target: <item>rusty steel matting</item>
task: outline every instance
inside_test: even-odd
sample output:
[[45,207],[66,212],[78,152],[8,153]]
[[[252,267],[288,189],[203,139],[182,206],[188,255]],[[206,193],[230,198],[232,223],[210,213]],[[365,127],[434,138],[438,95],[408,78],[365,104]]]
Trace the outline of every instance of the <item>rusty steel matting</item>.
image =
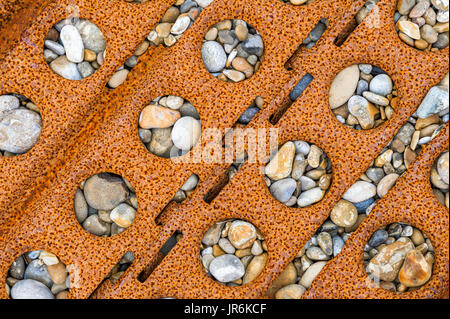
[[[399,39],[394,28],[395,0],[382,0],[339,48],[332,42],[352,20],[364,0],[318,0],[307,6],[292,6],[277,0],[216,0],[201,12],[200,16],[173,47],[151,49],[139,58],[140,62],[130,73],[125,83],[114,91],[105,88],[107,81],[144,39],[174,0],[157,0],[135,5],[121,0],[42,1],[33,18],[12,30],[7,22],[0,25],[2,33],[0,55],[0,94],[17,93],[27,96],[40,107],[43,120],[43,129],[37,144],[26,154],[10,158],[0,157],[0,277],[5,279],[10,264],[23,252],[39,249],[51,251],[70,267],[72,283],[68,298],[264,298],[269,286],[326,219],[334,205],[365,170],[413,113],[429,89],[440,81],[448,70],[448,48],[437,52],[422,52],[408,46]],[[425,146],[413,164],[349,239],[341,253],[327,264],[303,297],[312,298],[448,298],[449,270],[449,214],[433,195],[429,181],[431,165],[440,152],[448,148],[449,126],[448,122],[438,136]],[[279,145],[289,140],[305,140],[322,148],[330,158],[333,170],[332,185],[321,203],[305,208],[289,208],[273,198],[265,184],[261,168],[265,163],[246,163],[209,205],[202,198],[217,182],[230,164],[178,163],[155,156],[146,150],[137,133],[138,116],[142,108],[156,97],[169,94],[178,95],[190,101],[200,113],[202,129],[231,127],[257,95],[264,97],[265,106],[246,127],[251,128],[279,128]],[[436,253],[433,275],[428,283],[419,289],[398,294],[367,285],[362,256],[364,244],[378,227],[401,220],[421,229],[431,240]],[[328,93],[332,80],[340,70],[354,63],[368,63],[379,66],[389,74],[396,85],[400,102],[392,118],[375,129],[364,131],[351,130],[338,122],[328,105]],[[213,223],[228,218],[241,218],[251,222],[260,229],[267,241],[268,255],[266,267],[257,279],[243,287],[229,287],[218,283],[206,274],[200,260],[201,237]],[[73,200],[76,189],[83,180],[98,172],[113,172],[126,178],[135,188],[139,204],[135,221],[124,233],[108,238],[97,237],[83,230],[74,216]],[[68,5],[79,8],[80,17],[91,21],[100,27],[106,39],[107,51],[105,62],[95,74],[80,81],[65,80],[52,72],[43,58],[43,42],[49,28],[69,14]],[[264,41],[265,55],[260,70],[251,78],[239,83],[225,83],[213,77],[203,65],[200,52],[203,37],[210,26],[224,19],[244,19],[260,33]],[[182,238],[144,283],[139,282],[136,277],[152,260],[163,244],[176,229],[184,234]],[[309,72],[315,79],[274,126],[268,121],[298,81]],[[310,50],[300,49],[291,59],[290,72],[283,66],[321,17],[331,22],[321,39]],[[158,225],[154,221],[178,189],[193,172],[201,181],[191,197],[180,205],[172,203],[166,208]],[[102,281],[127,250],[134,253],[136,259],[116,284]],[[19,18],[29,11],[3,0]],[[3,284],[0,296],[8,298]],[[208,142],[203,140],[195,148],[203,147]]]

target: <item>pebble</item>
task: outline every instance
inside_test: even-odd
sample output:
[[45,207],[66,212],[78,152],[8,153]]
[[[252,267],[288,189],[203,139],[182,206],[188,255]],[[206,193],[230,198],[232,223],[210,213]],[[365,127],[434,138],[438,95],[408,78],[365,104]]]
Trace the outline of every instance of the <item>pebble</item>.
[[11,289],[11,298],[14,299],[53,299],[55,298],[48,287],[40,282],[32,279],[24,279],[26,280],[21,280],[16,283]]
[[321,232],[317,237],[317,241],[319,246],[324,253],[329,256],[332,255],[333,251],[333,241],[331,235],[327,232]]
[[151,141],[148,145],[149,151],[156,155],[166,157],[174,145],[172,141],[171,136],[172,128],[156,128],[152,130],[152,137]]
[[220,223],[216,223],[208,229],[204,236],[202,240],[203,245],[211,246],[218,243],[219,240],[221,235],[222,229],[223,228],[225,224],[221,222]]
[[386,241],[388,239],[389,235],[387,231],[383,230],[378,230],[374,232],[374,233],[371,237],[368,243],[371,247],[376,247],[380,245]]
[[376,194],[376,186],[371,183],[358,180],[360,181],[355,182],[346,192],[343,197],[346,200],[352,203],[356,203],[361,202],[375,196]]
[[449,88],[445,89],[439,86],[435,86],[430,89],[425,97],[417,109],[416,113],[419,118],[426,118],[430,116],[444,111],[449,109],[449,102],[448,95],[449,97],[448,89]]
[[273,196],[279,201],[283,203],[289,200],[296,189],[297,188],[297,184],[295,180],[291,178],[287,178],[274,182],[270,187],[270,191]]
[[242,284],[246,284],[252,281],[258,277],[263,270],[267,260],[267,253],[263,253],[263,254],[256,256],[252,259],[247,267],[243,280]]
[[159,128],[165,128],[173,126],[177,120],[181,117],[180,113],[176,110],[154,104],[148,104],[142,111],[140,115],[139,122],[139,126],[144,129]]
[[107,173],[101,173],[93,176],[86,180],[83,190],[85,198],[89,206],[90,206],[98,210],[111,210],[124,201],[125,201],[129,194],[125,184],[121,178]]
[[228,239],[224,238],[220,238],[220,239],[218,242],[219,247],[226,253],[229,254],[234,254],[236,251],[236,249],[231,243]]
[[348,101],[355,91],[357,87],[359,79],[359,70],[358,65],[353,65],[348,67],[343,70],[336,76],[331,85],[329,93],[329,101],[331,109],[334,109],[342,105]]
[[301,193],[299,197],[298,196],[297,205],[300,207],[305,207],[311,205],[320,201],[323,197],[325,193],[321,188],[317,187],[312,189],[311,189]]
[[64,55],[65,53],[65,51],[64,46],[54,41],[50,40],[45,40],[44,42],[44,46],[50,50],[51,50],[51,52],[55,54],[54,59],[58,56],[60,55]]
[[59,75],[67,79],[72,80],[80,80],[81,76],[75,63],[69,61],[65,55],[61,55],[50,63],[50,66],[53,71]]
[[209,266],[209,270],[214,277],[220,282],[224,282],[225,283],[234,281],[243,277],[245,273],[245,269],[244,266],[239,258],[233,255],[229,254],[225,254],[216,258],[210,262]]
[[125,228],[130,227],[133,222],[135,218],[136,214],[136,210],[132,207],[125,203],[121,203],[111,211],[110,216],[111,220],[119,226]]
[[123,69],[116,71],[111,77],[108,82],[108,86],[112,88],[116,88],[124,83],[129,73],[129,70],[125,69]]
[[379,110],[366,100],[364,97],[355,95],[348,100],[348,109],[350,113],[357,118],[359,123],[363,129],[369,129],[374,127],[375,121],[375,115],[379,113]]
[[78,30],[82,39],[83,45],[84,43],[84,48],[88,49],[96,53],[103,52],[106,48],[106,43],[102,33],[100,29],[96,25],[89,21],[85,20],[80,20],[75,26]]
[[306,289],[302,286],[298,284],[292,284],[282,288],[276,292],[275,297],[277,299],[300,299],[302,295],[306,292]]
[[201,52],[203,61],[208,71],[213,73],[221,71],[225,67],[227,56],[222,46],[218,42],[212,41],[206,41],[202,46]]
[[345,244],[344,240],[342,238],[338,236],[334,236],[333,238],[332,236],[333,253],[333,257],[337,256],[341,251]]
[[108,224],[99,219],[99,215],[95,214],[88,216],[84,221],[82,225],[85,230],[95,235],[100,236],[107,234],[108,230],[109,230],[108,225]]
[[379,74],[374,77],[370,82],[370,91],[376,94],[381,95],[386,97],[387,95],[392,93],[393,88],[393,84],[391,78],[386,74]]
[[313,281],[317,276],[325,265],[326,265],[326,261],[320,261],[311,265],[305,272],[301,278],[299,282],[301,285],[307,289],[310,287]]
[[437,163],[437,171],[439,175],[439,176],[444,183],[449,184],[449,152],[445,152],[438,158]]
[[285,178],[289,176],[292,170],[292,165],[295,154],[295,147],[293,142],[287,142],[281,147],[275,155],[265,167],[265,174],[270,178],[274,180],[279,180]]
[[332,222],[338,226],[343,227],[350,227],[354,225],[358,217],[358,213],[356,207],[350,202],[344,199],[340,199],[337,203],[332,210],[330,216]]
[[60,38],[65,50],[66,54],[66,58],[70,61],[76,63],[81,63],[84,59],[84,47],[82,39],[79,32],[78,32],[77,28],[72,25],[65,25],[61,30],[60,34]]
[[420,38],[420,31],[418,25],[412,22],[408,21],[398,21],[397,24],[397,26],[399,29],[401,31],[411,38],[414,39],[419,40]]
[[9,271],[9,276],[19,280],[23,279],[25,270],[25,264],[24,260],[22,256],[19,256],[13,263],[10,268]]
[[389,104],[389,100],[386,98],[382,96],[369,91],[365,91],[364,93],[363,91],[363,97],[365,97],[368,101],[378,105],[384,106],[388,106]]
[[251,247],[256,239],[256,228],[251,224],[247,222],[239,220],[235,220],[231,225],[228,231],[228,238],[235,248],[239,249],[243,249]]
[[47,266],[49,275],[55,285],[61,285],[65,283],[67,278],[67,271],[65,265],[61,263],[56,263],[58,264],[49,265],[48,268]]
[[178,148],[182,150],[189,150],[196,144],[200,137],[201,129],[200,121],[188,116],[186,116],[177,120],[174,125],[171,134],[171,138],[174,145]]
[[425,258],[421,252],[415,249],[409,251],[406,255],[405,260],[399,272],[398,277],[400,283],[407,287],[418,287],[423,285],[430,279],[432,272],[432,268]]
[[47,267],[41,260],[36,259],[30,262],[27,267],[24,274],[24,279],[32,279],[40,282],[50,288],[51,287],[53,283],[51,278],[48,272]]
[[175,35],[179,35],[185,32],[189,26],[191,21],[188,15],[185,16],[179,16],[173,25],[170,32]]

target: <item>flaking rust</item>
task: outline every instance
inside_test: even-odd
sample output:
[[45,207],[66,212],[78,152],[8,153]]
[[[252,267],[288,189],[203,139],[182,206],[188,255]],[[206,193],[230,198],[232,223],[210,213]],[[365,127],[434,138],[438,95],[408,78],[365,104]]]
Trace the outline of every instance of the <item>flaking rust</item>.
[[[365,0],[318,0],[307,6],[292,6],[277,0],[214,0],[173,47],[152,49],[142,56],[124,84],[111,92],[104,85],[144,39],[174,0],[157,0],[135,5],[121,0],[43,1],[15,1],[1,0],[0,4],[17,15],[24,14],[21,8],[36,2],[42,4],[29,22],[9,27],[8,20],[2,8],[2,42],[0,68],[0,94],[17,93],[27,96],[39,106],[43,120],[43,130],[36,146],[24,155],[0,159],[0,278],[5,278],[10,264],[20,255],[29,250],[42,249],[55,253],[69,268],[72,280],[69,298],[265,298],[269,286],[326,219],[334,205],[365,170],[412,114],[430,88],[438,83],[448,70],[448,49],[426,53],[410,48],[398,38],[394,28],[395,0],[381,0],[374,11],[354,31],[341,47],[332,44]],[[448,298],[449,270],[449,213],[433,195],[429,182],[429,173],[434,159],[448,147],[449,127],[448,122],[436,138],[425,147],[410,168],[351,237],[340,254],[326,265],[303,298]],[[247,127],[252,128],[280,128],[279,143],[301,139],[317,145],[329,156],[333,169],[332,185],[322,202],[307,208],[288,208],[274,199],[265,185],[260,167],[266,163],[246,163],[209,205],[202,199],[230,164],[178,163],[155,156],[146,150],[137,133],[138,116],[143,107],[156,97],[169,94],[178,95],[190,101],[199,112],[203,129],[231,127],[256,96],[264,97],[265,106]],[[366,279],[362,255],[364,244],[376,228],[396,221],[406,222],[424,231],[431,240],[436,254],[433,276],[427,284],[419,289],[398,294],[374,287]],[[397,86],[400,102],[392,118],[377,128],[367,131],[355,131],[340,124],[328,106],[328,91],[334,77],[340,70],[354,63],[368,63],[379,66],[389,74]],[[206,274],[200,261],[200,243],[204,233],[213,223],[228,218],[246,219],[260,229],[267,241],[269,255],[265,269],[254,282],[240,287],[229,287],[216,282]],[[101,238],[85,232],[76,220],[73,207],[74,194],[80,182],[99,172],[113,172],[127,179],[135,188],[139,203],[136,221],[124,232],[111,238]],[[101,68],[91,77],[76,82],[63,79],[50,70],[42,55],[45,35],[50,27],[68,15],[75,5],[82,18],[90,20],[102,30],[107,42],[107,57]],[[203,37],[210,26],[223,19],[244,19],[262,35],[265,49],[264,60],[259,71],[249,79],[235,84],[220,81],[207,72],[202,62],[200,52]],[[268,120],[296,83],[308,72],[315,79],[274,126]],[[200,182],[190,199],[180,205],[168,205],[159,226],[154,221],[178,189],[193,172],[199,176]],[[164,242],[177,230],[184,236],[142,284],[137,278],[138,274],[152,261]],[[298,52],[290,61],[290,72],[283,67],[314,25],[325,16],[331,23],[314,48]],[[134,253],[136,259],[116,284],[102,281],[127,250]],[[1,285],[0,296],[7,299],[5,288]]]

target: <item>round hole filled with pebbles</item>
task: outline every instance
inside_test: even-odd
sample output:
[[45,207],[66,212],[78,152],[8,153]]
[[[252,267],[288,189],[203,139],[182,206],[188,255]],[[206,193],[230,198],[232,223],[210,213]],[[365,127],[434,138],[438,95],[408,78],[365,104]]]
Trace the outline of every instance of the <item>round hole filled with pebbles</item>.
[[42,121],[38,107],[29,99],[24,96],[17,94],[5,94],[0,96],[0,156],[5,156],[9,157],[25,153],[33,147],[39,138],[42,128]]
[[322,149],[313,144],[303,141],[289,141],[279,148],[265,167],[265,181],[273,197],[284,204],[291,207],[306,207],[321,201],[331,184],[331,162]]
[[108,237],[116,235],[126,230],[134,221],[138,204],[136,194],[130,183],[125,179],[118,175],[111,173],[99,173],[89,178],[82,183],[76,192],[74,200],[74,209],[77,220],[85,230],[97,236]]
[[93,74],[102,64],[105,58],[106,48],[106,44],[105,39],[100,29],[90,21],[78,18],[67,18],[57,23],[48,31],[44,43],[44,58],[54,72],[64,78],[72,80],[80,80]]
[[329,93],[329,103],[332,110],[338,120],[345,125],[358,130],[363,130],[375,128],[391,118],[398,103],[397,92],[392,80],[383,70],[378,67],[368,64],[355,64],[344,69],[337,74],[331,85]]
[[6,281],[6,290],[11,299],[66,299],[69,291],[70,283],[69,275],[66,266],[60,261],[58,257],[51,253],[43,250],[37,250],[28,252],[18,257],[11,265],[7,274]]
[[365,268],[370,278],[384,289],[395,292],[404,292],[410,289],[414,289],[424,285],[430,279],[435,258],[431,242],[422,231],[408,224],[399,222],[396,222],[374,232],[370,238],[364,249],[364,262]]
[[431,170],[430,182],[434,193],[441,204],[449,208],[449,151],[447,150],[441,154],[435,161]]
[[254,28],[242,20],[225,20],[216,24],[209,29],[205,35],[201,51],[202,59],[207,70],[213,75],[219,79],[226,82],[239,82],[251,77],[259,69],[263,59],[264,47],[262,38]]
[[195,107],[186,100],[180,97],[172,95],[159,97],[154,100],[142,110],[139,118],[138,129],[138,133],[141,140],[149,151],[158,156],[166,158],[184,155],[194,147],[200,138],[201,132],[201,128],[200,117]]
[[420,50],[427,51],[434,51],[445,48],[449,45],[449,0],[399,0],[397,3],[397,9],[394,16],[395,27],[400,39],[408,45]]
[[252,224],[246,221],[238,219],[231,219],[218,222],[208,229],[202,240],[201,251],[201,261],[207,273],[217,281],[228,286],[238,286],[247,284],[257,278],[264,268],[267,260],[267,246],[263,236],[257,228]]

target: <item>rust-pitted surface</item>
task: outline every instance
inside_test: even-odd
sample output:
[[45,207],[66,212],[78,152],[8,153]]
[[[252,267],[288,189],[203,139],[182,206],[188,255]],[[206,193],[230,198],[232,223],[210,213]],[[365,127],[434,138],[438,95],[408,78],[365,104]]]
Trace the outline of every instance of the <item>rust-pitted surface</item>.
[[[160,19],[173,0],[156,0],[137,5],[120,0],[84,1],[53,1],[23,27],[18,41],[0,62],[0,94],[17,93],[27,96],[39,106],[43,120],[43,129],[37,144],[26,154],[10,158],[0,157],[0,278],[4,278],[12,261],[24,252],[36,249],[52,251],[67,265],[72,265],[70,272],[78,281],[70,289],[69,298],[153,298],[165,297],[188,298],[264,298],[269,285],[287,265],[326,219],[334,205],[365,170],[415,110],[429,89],[438,83],[448,70],[448,48],[438,52],[421,52],[403,43],[396,34],[393,22],[396,0],[382,0],[340,48],[332,42],[363,4],[365,0],[321,0],[305,6],[292,6],[277,0],[214,0],[173,47],[153,49],[143,55],[122,86],[109,92],[105,87],[108,79],[124,62]],[[448,122],[436,138],[428,144],[408,170],[351,237],[340,254],[326,265],[306,294],[307,298],[448,298],[449,266],[449,214],[433,195],[429,182],[429,173],[435,158],[448,147],[449,127]],[[265,106],[246,127],[251,128],[280,128],[279,144],[300,139],[316,144],[328,155],[332,164],[332,185],[321,202],[308,208],[289,208],[274,199],[265,185],[261,167],[266,163],[246,163],[210,205],[203,201],[205,195],[224,173],[230,164],[178,163],[153,155],[145,149],[137,134],[138,117],[143,107],[156,97],[169,94],[178,95],[190,101],[200,113],[202,129],[231,127],[258,94],[264,98]],[[404,221],[422,230],[431,239],[437,255],[433,275],[428,283],[420,289],[400,294],[366,286],[362,254],[364,245],[373,232],[381,226],[396,221]],[[400,102],[392,118],[374,130],[355,131],[340,124],[328,106],[328,91],[334,76],[345,67],[357,63],[368,63],[379,66],[389,74],[397,87]],[[240,287],[227,287],[216,282],[206,274],[199,258],[202,234],[214,223],[229,218],[246,219],[261,230],[267,242],[269,255],[265,269],[254,282]],[[138,212],[135,222],[124,232],[111,238],[101,238],[85,232],[74,217],[73,198],[79,183],[94,174],[106,171],[121,175],[133,185],[138,199]],[[107,44],[106,61],[93,76],[80,81],[65,80],[50,70],[42,55],[45,34],[51,26],[69,14],[67,4],[79,6],[80,17],[95,23],[103,31]],[[264,41],[265,53],[261,68],[249,79],[236,84],[222,82],[212,76],[203,65],[200,52],[203,36],[210,26],[227,18],[244,20],[257,29]],[[268,120],[305,72],[315,78],[274,127]],[[138,275],[152,260],[163,244],[177,230],[183,233],[182,238],[144,283],[137,280]],[[321,17],[330,20],[330,25],[313,49],[301,49],[291,61],[292,72],[283,66]],[[166,208],[157,225],[155,219],[192,172],[199,176],[200,183],[190,198],[180,205],[173,203]],[[135,254],[135,260],[116,284],[107,281],[97,287],[128,249]],[[6,291],[1,284],[0,297],[7,298]],[[192,151],[207,143],[203,140]]]

